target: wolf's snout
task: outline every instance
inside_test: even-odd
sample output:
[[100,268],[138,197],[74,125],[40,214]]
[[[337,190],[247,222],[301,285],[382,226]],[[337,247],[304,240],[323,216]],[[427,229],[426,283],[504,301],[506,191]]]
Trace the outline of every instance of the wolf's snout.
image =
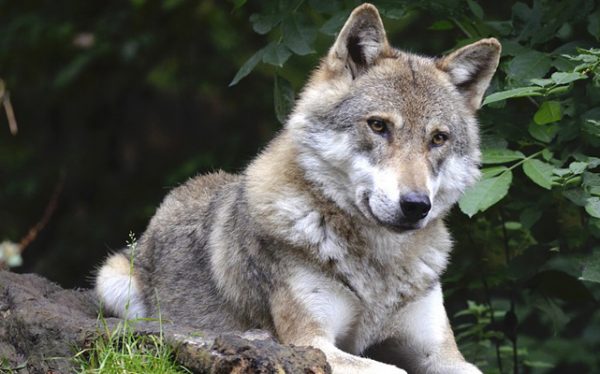
[[414,223],[426,217],[428,213],[431,208],[431,203],[429,198],[426,194],[420,193],[416,193],[412,192],[405,195],[401,196],[400,202],[400,206],[404,216],[407,221]]

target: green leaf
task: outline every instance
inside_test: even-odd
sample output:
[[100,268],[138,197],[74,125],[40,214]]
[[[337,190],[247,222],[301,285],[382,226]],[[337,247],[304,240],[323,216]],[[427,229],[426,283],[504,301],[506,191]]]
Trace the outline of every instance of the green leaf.
[[597,173],[585,172],[583,174],[583,184],[588,188],[593,188],[597,189],[600,188],[600,174]]
[[295,53],[299,55],[306,55],[315,52],[312,46],[312,42],[314,39],[314,31],[302,26],[297,16],[293,16],[286,18],[282,25],[283,41],[285,45]]
[[587,162],[573,161],[569,166],[569,170],[574,174],[579,174],[583,173],[586,169],[588,165],[588,163]]
[[542,152],[542,157],[547,161],[548,161],[553,157],[553,153],[547,148],[545,148]]
[[256,13],[251,15],[249,19],[252,24],[253,30],[257,33],[262,35],[266,34],[272,30],[276,26],[281,22],[282,18],[282,14],[260,14]]
[[587,31],[599,41],[600,41],[600,8],[593,13],[588,16],[588,22]]
[[553,170],[553,174],[558,176],[559,177],[563,177],[567,175],[572,174],[572,172],[570,169],[562,168],[556,168]]
[[540,209],[531,208],[527,208],[523,210],[522,211],[519,218],[524,228],[529,229],[541,218],[542,212]]
[[585,260],[583,268],[582,273],[579,279],[585,281],[600,283],[600,251],[596,250],[594,253]]
[[339,12],[334,15],[322,25],[319,31],[327,35],[331,35],[332,36],[336,34],[341,28],[344,23],[348,17],[349,12],[345,10],[340,12]]
[[482,180],[472,187],[468,189],[463,197],[459,200],[459,207],[463,213],[471,217],[479,211],[483,212],[506,196],[512,181],[512,171],[507,171],[496,177]]
[[546,78],[542,79],[531,79],[530,82],[541,87],[544,87],[550,85],[555,84],[555,83],[552,79]]
[[600,105],[599,107],[591,108],[592,109],[586,111],[582,116],[582,119],[587,120],[591,120],[600,121]]
[[560,95],[568,92],[569,90],[570,92],[570,87],[567,85],[563,85],[565,86],[557,86],[552,88],[547,91],[547,96],[556,95]]
[[327,14],[333,14],[337,12],[341,7],[341,3],[337,0],[329,0],[325,1],[321,0],[309,0],[309,4],[311,8],[320,13]]
[[596,168],[596,167],[600,166],[600,158],[596,157],[587,157],[586,161],[588,164],[590,169]]
[[527,48],[515,41],[509,40],[502,40],[502,56],[516,56],[525,53],[530,50]]
[[68,85],[74,81],[77,77],[81,75],[84,70],[88,67],[95,57],[94,53],[86,53],[77,56],[62,68],[56,76],[54,80],[54,85],[58,87],[63,87]]
[[397,20],[402,18],[406,16],[406,12],[404,9],[400,8],[396,5],[394,5],[390,7],[380,7],[379,9],[382,15],[383,16],[390,19]]
[[162,8],[165,10],[169,11],[170,10],[175,9],[181,5],[182,5],[185,0],[163,0],[162,4]]
[[467,3],[472,13],[480,20],[484,18],[484,12],[482,8],[478,3],[473,0],[467,0]]
[[591,197],[587,199],[587,201],[585,207],[586,212],[591,216],[596,218],[600,218],[600,197]]
[[552,66],[552,62],[550,58],[547,54],[533,50],[531,50],[523,54],[518,55],[508,64],[507,74],[510,78],[517,81],[526,82],[534,78],[542,78]]
[[488,179],[492,177],[496,176],[505,171],[509,169],[505,166],[493,166],[491,167],[487,167],[481,170],[482,174],[482,179]]
[[567,72],[573,70],[577,67],[578,63],[563,56],[556,56],[554,60],[553,61],[553,66],[559,71]]
[[454,28],[454,24],[451,21],[447,20],[441,20],[433,23],[428,29],[431,30],[438,31],[442,31],[449,30]]
[[263,56],[262,61],[266,63],[280,67],[286,62],[291,55],[291,51],[285,46],[281,44],[275,42],[271,42],[265,47]]
[[589,198],[589,194],[580,188],[572,188],[574,189],[569,189],[562,192],[563,196],[567,198],[569,200],[574,204],[581,207],[585,206],[586,203],[588,198]]
[[487,96],[483,102],[482,106],[499,101],[505,100],[511,98],[538,96],[542,96],[542,87],[531,86],[529,87],[521,87],[505,91],[496,92]]
[[557,124],[540,125],[534,124],[536,123],[531,122],[528,127],[528,131],[531,136],[535,139],[545,143],[548,143],[552,141],[558,132],[559,128]]
[[594,137],[596,137],[600,138],[600,121],[591,119],[586,119],[581,127],[584,132]]
[[276,74],[274,84],[274,100],[275,112],[278,120],[281,124],[285,124],[286,120],[288,116],[291,111],[294,104],[294,98],[295,94],[292,86],[290,82]]
[[508,149],[483,149],[482,162],[484,164],[497,164],[504,163],[521,159],[525,159],[525,155],[521,152]]
[[593,237],[600,239],[600,219],[598,219],[591,217],[588,222],[588,226],[589,230]]
[[247,1],[248,0],[233,0],[233,2],[234,6],[233,11],[235,11],[239,9],[245,5]]
[[178,69],[178,62],[174,59],[168,59],[163,61],[158,64],[148,73],[147,80],[150,84],[159,89],[164,90],[175,90],[177,86],[177,79],[176,77]]
[[135,8],[139,8],[143,6],[144,5],[146,1],[144,0],[130,0],[130,1]]
[[563,40],[567,40],[573,33],[573,26],[569,23],[564,23],[556,32],[556,37]]
[[229,87],[236,85],[239,81],[248,75],[256,66],[262,59],[265,52],[265,47],[257,52],[246,61],[238,71],[230,83]]
[[577,80],[586,79],[587,77],[586,75],[578,72],[556,72],[552,74],[551,79],[555,84],[561,85],[570,83]]
[[522,166],[524,173],[534,182],[540,186],[546,189],[550,190],[552,187],[553,177],[553,173],[554,167],[549,164],[536,159],[529,159],[524,162]]
[[540,107],[534,116],[534,122],[539,125],[544,125],[549,123],[556,122],[562,119],[562,115],[561,104],[557,101],[545,101]]
[[571,56],[567,55],[564,57],[568,57],[571,60],[576,61],[580,61],[584,63],[584,65],[587,64],[594,64],[598,61],[600,54],[596,53],[593,52],[598,50],[597,49],[593,49],[589,50],[581,49],[578,48],[577,50],[580,54],[575,56]]
[[555,367],[555,364],[548,362],[542,361],[538,361],[524,360],[523,363],[526,366],[534,368],[547,369],[549,369]]
[[[486,26],[490,27],[493,31],[495,33],[499,36],[506,36],[510,35],[513,29],[513,25],[511,21],[486,21],[485,24]],[[504,46],[504,40],[503,42],[503,48]]]
[[551,321],[555,335],[569,322],[569,318],[567,314],[560,308],[554,300],[548,297],[539,297],[535,299],[535,307],[542,311],[546,317]]

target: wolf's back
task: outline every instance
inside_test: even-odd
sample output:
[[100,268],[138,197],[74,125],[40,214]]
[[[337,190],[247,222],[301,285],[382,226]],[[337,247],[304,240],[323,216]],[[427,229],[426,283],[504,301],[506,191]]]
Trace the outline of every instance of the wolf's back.
[[96,291],[105,309],[119,317],[136,318],[157,316],[159,308],[162,315],[171,320],[196,325],[223,324],[229,328],[236,327],[235,318],[229,318],[215,285],[210,268],[211,255],[207,245],[214,225],[224,205],[229,204],[234,197],[233,191],[239,183],[240,177],[222,172],[218,172],[193,178],[170,192],[163,201],[142,237],[128,249],[111,255],[96,274]]

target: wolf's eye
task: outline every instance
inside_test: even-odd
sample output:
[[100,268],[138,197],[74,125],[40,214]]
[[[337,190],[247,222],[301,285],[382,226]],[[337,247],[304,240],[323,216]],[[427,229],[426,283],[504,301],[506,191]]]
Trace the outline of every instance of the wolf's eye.
[[383,119],[377,118],[371,118],[367,120],[367,123],[373,132],[380,134],[384,134],[388,131],[388,127],[386,123]]
[[443,145],[447,141],[449,137],[447,133],[442,132],[438,132],[432,136],[431,143],[432,147],[438,147]]

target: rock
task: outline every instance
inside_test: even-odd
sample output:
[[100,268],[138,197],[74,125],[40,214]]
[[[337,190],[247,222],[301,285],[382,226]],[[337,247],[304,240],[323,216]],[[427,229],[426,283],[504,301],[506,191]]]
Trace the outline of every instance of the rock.
[[[0,371],[12,369],[17,373],[70,373],[75,370],[71,357],[83,347],[87,347],[105,330],[104,325],[112,330],[123,321],[116,318],[104,318],[101,324],[98,318],[99,304],[90,290],[66,290],[37,275],[29,274],[18,274],[2,271],[0,275]],[[322,351],[309,347],[299,347],[279,344],[268,332],[255,330],[242,333],[232,332],[198,331],[189,327],[155,322],[143,322],[132,325],[137,334],[163,335],[166,342],[174,347],[176,360],[194,372],[203,373],[331,373],[330,368]]]
[[217,337],[211,349],[217,352],[213,365],[216,373],[248,372],[255,373],[294,373],[298,372],[309,373],[321,373],[330,372],[329,368],[323,365],[325,357],[322,352],[310,347],[297,347],[280,345],[271,338],[261,339],[250,339],[244,334],[240,336],[229,334]]

